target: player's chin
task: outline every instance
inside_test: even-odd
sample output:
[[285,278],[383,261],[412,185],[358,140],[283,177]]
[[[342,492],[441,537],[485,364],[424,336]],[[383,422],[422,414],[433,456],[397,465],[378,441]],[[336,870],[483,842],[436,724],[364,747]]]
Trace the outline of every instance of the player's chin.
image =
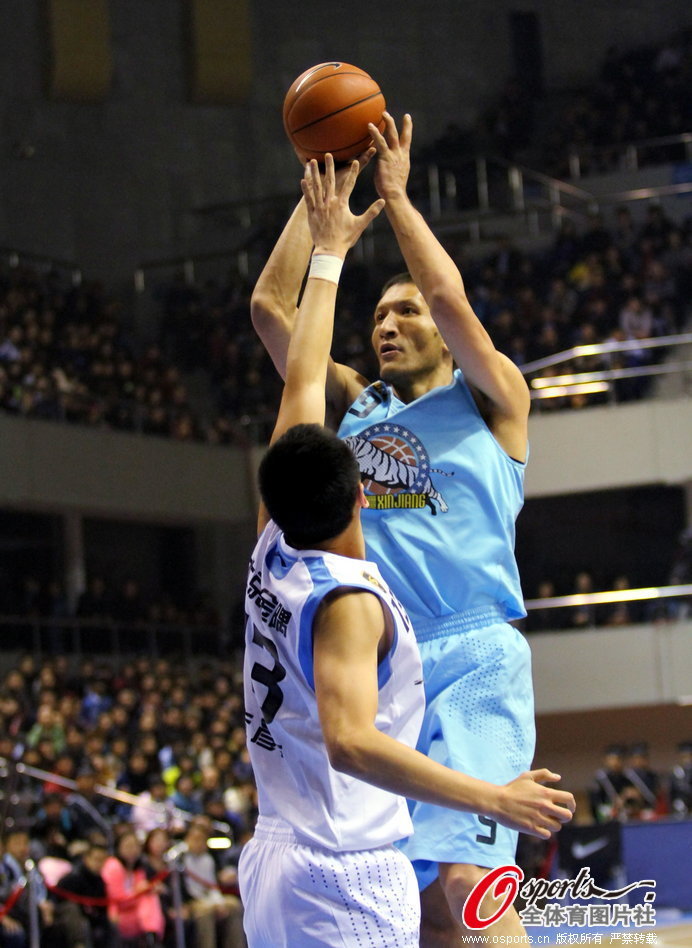
[[400,367],[394,365],[390,362],[384,362],[380,361],[379,366],[379,375],[382,380],[390,384],[395,384],[402,379],[402,372]]

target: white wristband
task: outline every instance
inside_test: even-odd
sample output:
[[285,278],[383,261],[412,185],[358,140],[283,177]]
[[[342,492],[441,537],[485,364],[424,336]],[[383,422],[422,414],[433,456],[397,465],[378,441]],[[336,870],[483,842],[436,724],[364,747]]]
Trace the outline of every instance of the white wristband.
[[336,255],[315,253],[311,256],[311,261],[308,278],[316,278],[328,281],[338,285],[341,272],[344,260]]

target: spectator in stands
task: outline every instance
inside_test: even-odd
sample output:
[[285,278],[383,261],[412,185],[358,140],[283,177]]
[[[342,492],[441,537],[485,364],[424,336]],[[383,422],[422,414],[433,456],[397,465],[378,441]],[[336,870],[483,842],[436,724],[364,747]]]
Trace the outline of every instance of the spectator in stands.
[[156,887],[147,878],[142,858],[142,846],[133,830],[127,829],[117,838],[115,853],[106,860],[102,872],[109,900],[109,917],[116,927],[124,948],[137,948],[142,942],[149,948],[161,948],[165,927],[165,919]]
[[677,744],[677,758],[669,779],[669,797],[671,814],[679,818],[684,818],[692,814],[692,741],[686,741]]
[[631,785],[629,780],[624,771],[625,748],[620,745],[611,745],[605,749],[602,766],[595,772],[593,784],[589,791],[589,799],[591,811],[596,822],[607,822],[616,818],[621,809],[621,796],[624,790]]
[[41,855],[45,855],[51,840],[60,839],[66,847],[76,836],[75,828],[67,804],[65,795],[60,793],[44,793],[42,805],[35,812],[35,821],[32,828],[32,837],[35,843],[40,846]]
[[[658,774],[650,767],[648,745],[644,742],[638,742],[631,746],[628,753],[623,773],[631,785],[637,789],[642,801],[642,810],[655,813],[662,803],[659,797],[661,788],[661,784]],[[646,819],[646,813],[641,817]]]
[[554,239],[552,249],[549,253],[548,262],[556,280],[563,277],[570,271],[579,258],[581,250],[581,241],[578,235],[576,224],[572,217],[565,216],[561,220],[559,230]]
[[605,226],[603,215],[599,212],[593,212],[588,215],[586,228],[579,242],[579,256],[585,257],[594,254],[600,255],[604,254],[613,241],[611,235]]
[[175,789],[170,798],[171,802],[176,808],[192,815],[201,815],[203,810],[203,806],[200,798],[200,794],[196,791],[193,777],[189,774],[182,773],[178,778],[175,784]]
[[142,794],[148,790],[149,782],[149,762],[146,756],[139,750],[134,750],[128,757],[125,770],[122,774],[117,783],[117,788],[134,795]]
[[233,948],[243,943],[242,928],[242,913],[239,899],[235,896],[222,894],[215,862],[208,848],[209,822],[197,818],[189,827],[185,835],[187,850],[183,857],[186,889],[192,900],[189,904],[196,923],[197,945],[201,948]]
[[76,789],[65,798],[72,827],[73,837],[83,840],[87,839],[96,832],[103,834],[106,840],[110,841],[112,835],[110,822],[114,812],[113,802],[97,792],[97,774],[86,762],[78,771],[76,777]]
[[105,619],[111,617],[111,603],[105,579],[100,575],[95,575],[89,578],[87,588],[79,597],[76,609],[76,616],[80,618],[92,618]]
[[[564,628],[564,610],[560,608],[537,608],[530,611],[527,618],[527,630],[533,632],[552,631]],[[538,585],[536,592],[536,599],[549,599],[556,596],[555,586],[552,580],[544,579]]]
[[159,773],[153,773],[148,780],[148,790],[137,794],[137,801],[133,806],[131,816],[132,824],[141,839],[155,828],[164,828],[175,832],[183,827],[180,820],[176,815],[174,805],[168,796],[165,782]]
[[615,225],[613,231],[613,244],[620,252],[623,262],[628,266],[632,266],[635,260],[637,243],[639,235],[630,210],[628,206],[624,205],[617,208]]
[[[627,625],[643,621],[643,612],[641,604],[635,601],[629,602],[624,601],[607,606],[604,610],[604,616],[601,624],[608,626],[618,626]],[[612,591],[624,591],[631,588],[628,576],[621,575],[616,577],[612,584]]]
[[[585,603],[571,607],[567,621],[568,627],[576,629],[593,628],[596,624],[596,611],[593,604]],[[594,592],[592,576],[587,571],[582,571],[575,576],[574,590],[574,594],[579,595],[589,595]]]
[[114,929],[108,916],[106,885],[101,874],[108,857],[108,852],[105,842],[94,839],[88,843],[72,870],[58,880],[57,887],[61,892],[70,893],[88,901],[72,901],[68,898],[59,897],[55,908],[55,929],[69,948],[112,948]]
[[649,821],[656,818],[654,807],[648,806],[647,801],[639,788],[629,784],[623,791],[620,797],[619,806],[617,817],[621,822],[628,822]]
[[133,623],[142,622],[145,618],[145,607],[139,582],[132,577],[128,577],[122,584],[120,591],[114,598],[111,609],[113,617],[120,622]]
[[25,732],[28,719],[28,712],[22,705],[16,693],[2,690],[0,693],[0,714],[4,722],[3,732],[11,737],[16,739],[18,735]]
[[[21,922],[14,915],[10,909],[0,916],[0,943],[6,948],[26,948],[28,941],[28,935]],[[4,907],[15,894],[16,883],[13,879],[13,874],[6,871],[4,865],[2,846],[0,843],[0,902]]]
[[[173,886],[175,884],[171,873],[172,865],[165,857],[173,845],[173,840],[166,829],[160,827],[148,832],[143,845],[143,862],[148,880],[161,879],[157,886],[158,893],[165,918],[165,927],[164,940],[166,944],[173,943],[177,916],[176,899]],[[184,877],[179,876],[181,905],[180,910],[186,944],[197,944],[195,933],[195,926],[189,906],[189,896],[186,889]]]
[[65,733],[64,724],[61,714],[48,704],[43,704],[37,710],[36,723],[32,726],[27,735],[27,743],[29,747],[38,747],[42,741],[47,741],[55,754],[60,753],[65,745]]
[[655,252],[660,252],[664,251],[668,244],[669,235],[673,228],[673,224],[666,215],[660,205],[655,203],[651,203],[647,206],[646,213],[646,219],[639,233],[639,241],[646,240],[650,242]]
[[[54,920],[54,905],[48,898],[46,887],[40,874],[35,867],[28,869],[27,865],[30,855],[30,838],[27,831],[17,828],[11,828],[4,836],[4,853],[2,857],[2,871],[7,895],[13,892],[28,870],[31,874],[31,882],[34,892],[34,897],[38,906],[42,944],[49,948],[51,942],[50,930]],[[28,937],[30,930],[29,890],[25,887],[21,894],[6,916],[17,924],[8,926],[8,931],[3,932],[3,937],[10,937],[18,947],[28,945]],[[25,940],[21,940],[22,933]]]

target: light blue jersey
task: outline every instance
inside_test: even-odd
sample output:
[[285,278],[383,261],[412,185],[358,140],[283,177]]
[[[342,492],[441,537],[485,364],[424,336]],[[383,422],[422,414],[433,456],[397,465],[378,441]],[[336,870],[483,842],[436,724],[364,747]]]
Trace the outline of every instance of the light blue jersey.
[[[504,453],[482,418],[460,371],[456,371],[452,382],[404,405],[381,380],[364,390],[345,415],[338,432],[351,447],[359,464],[371,507],[361,512],[368,553],[411,617],[423,662],[426,708],[418,749],[434,760],[459,771],[499,784],[507,783],[532,765],[535,737],[530,651],[524,637],[508,622],[526,615],[514,553],[515,521],[523,502],[524,464]],[[518,834],[485,817],[409,801],[415,833],[399,845],[413,863],[421,890],[436,879],[439,863],[459,863],[491,868],[513,862]]]
[[420,636],[422,623],[416,620],[470,612],[496,611],[496,618],[515,619],[525,615],[518,572],[514,556],[515,520],[523,503],[524,464],[509,457],[498,444],[482,418],[460,371],[456,370],[452,384],[432,390],[408,405],[399,400],[388,385],[378,382],[364,390],[344,416],[338,434],[351,446],[362,472],[370,506],[361,515],[369,556],[378,563],[386,580],[411,617]]

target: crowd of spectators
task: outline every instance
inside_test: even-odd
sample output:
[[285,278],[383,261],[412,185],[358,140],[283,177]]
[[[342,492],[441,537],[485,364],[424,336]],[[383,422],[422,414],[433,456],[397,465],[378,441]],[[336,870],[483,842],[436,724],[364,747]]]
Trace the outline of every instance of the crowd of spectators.
[[195,643],[211,654],[219,654],[222,648],[233,647],[233,637],[239,633],[231,624],[237,617],[223,617],[207,592],[199,591],[187,594],[180,590],[176,598],[167,593],[155,593],[145,590],[141,581],[132,576],[126,576],[121,583],[112,582],[98,573],[89,578],[85,589],[73,604],[69,601],[63,583],[52,574],[35,571],[29,574],[20,574],[3,584],[0,613],[5,618],[1,627],[5,649],[22,648],[30,635],[43,652],[54,654],[99,648],[109,652],[113,647],[113,635],[117,635],[117,647],[124,650],[144,645],[152,650],[167,653],[190,649]]
[[[599,73],[591,87],[571,97],[546,138],[542,167],[557,177],[570,178],[570,152],[578,152],[582,174],[606,172],[623,167],[626,144],[633,142],[644,142],[659,138],[678,136],[691,130],[692,110],[689,89],[692,78],[692,30],[675,33],[663,44],[646,44],[631,50],[620,50],[614,46],[609,49],[600,66]],[[686,160],[685,145],[671,143],[662,148],[650,146],[638,149],[638,165],[645,165],[653,162]]]
[[[682,224],[674,223],[659,205],[650,204],[639,221],[626,206],[616,208],[611,219],[594,212],[582,227],[568,216],[545,252],[521,252],[508,238],[500,238],[494,251],[479,260],[459,260],[471,303],[497,346],[520,366],[579,345],[606,342],[633,342],[680,331],[688,317],[692,288],[692,219]],[[227,292],[213,282],[195,288],[180,281],[170,288],[163,308],[166,343],[171,352],[185,353],[194,368],[207,370],[218,415],[230,422],[265,419],[264,436],[274,416],[280,391],[278,376],[251,326],[247,288],[226,305]],[[356,263],[345,268],[338,304],[333,352],[336,358],[373,379],[377,372],[370,343],[371,317],[382,283],[391,274]],[[661,349],[636,348],[576,359],[532,375],[619,369],[641,369],[661,358]],[[648,390],[646,376],[615,380],[607,393],[541,399],[536,402],[540,411],[566,407],[578,408],[616,398],[619,402],[639,398]],[[461,249],[450,248],[457,257],[464,257]]]
[[692,740],[678,743],[675,759],[665,773],[658,773],[650,764],[648,744],[638,740],[635,744],[613,744],[605,748],[601,765],[596,771],[588,791],[589,805],[593,820],[598,823],[618,820],[622,822],[649,821],[664,817],[687,818],[692,812]]
[[[682,135],[690,131],[692,115],[689,92],[692,75],[692,31],[688,29],[674,33],[664,43],[646,43],[628,50],[611,45],[588,83],[578,89],[554,90],[539,97],[514,76],[507,79],[500,94],[481,114],[475,128],[463,129],[451,126],[433,144],[422,151],[423,159],[435,162],[438,147],[442,167],[459,170],[462,159],[477,152],[490,154],[540,170],[560,179],[569,179],[576,169],[571,162],[572,155],[578,156],[578,173],[582,175],[605,173],[627,167],[627,145]],[[637,148],[637,165],[687,161],[685,144],[670,142],[661,146],[650,144]]]
[[207,428],[192,410],[181,368],[165,357],[160,347],[130,333],[121,302],[108,297],[100,284],[66,285],[56,272],[44,276],[24,266],[0,270],[0,408],[6,412],[50,420],[59,420],[124,431],[134,431],[165,436],[180,440],[221,440],[212,422]]
[[[100,284],[66,285],[54,272],[43,276],[25,266],[0,270],[0,408],[5,412],[214,444],[243,444],[267,435],[280,396],[280,381],[250,324],[250,283],[236,274],[227,281],[192,285],[181,276],[161,290],[161,324],[146,339],[134,333],[123,302],[109,297]],[[494,252],[480,259],[465,260],[463,246],[448,248],[461,266],[470,300],[498,347],[520,366],[580,344],[631,341],[668,333],[683,327],[692,293],[692,221],[673,222],[657,204],[650,202],[640,220],[627,205],[617,208],[609,219],[596,211],[584,222],[567,215],[547,252],[525,253],[501,237]],[[691,118],[686,90],[691,66],[689,37],[685,33],[659,48],[647,47],[624,53],[610,50],[595,88],[564,111],[564,121],[555,125],[554,151],[566,157],[570,147],[587,142],[608,162],[606,145],[686,130]],[[334,347],[335,357],[371,377],[377,372],[370,348],[370,317],[381,286],[390,273],[352,261],[345,268],[340,288]],[[539,399],[540,410],[581,406],[602,400],[639,398],[646,389],[645,379],[618,379],[606,394]],[[560,366],[560,370],[638,369],[657,358],[655,349],[637,348]],[[516,81],[508,82],[501,99],[502,126],[530,129],[529,106]],[[448,163],[471,142],[463,130],[452,124],[437,143],[420,154]],[[209,380],[208,409],[193,410],[188,377],[198,371]],[[507,140],[521,140],[511,131]]]
[[3,601],[3,610],[6,614],[32,618],[59,619],[66,618],[93,619],[118,623],[155,623],[165,625],[187,625],[214,628],[220,625],[220,616],[205,592],[197,592],[187,597],[185,603],[176,602],[168,595],[149,596],[143,591],[141,581],[129,575],[119,584],[113,584],[104,576],[95,573],[88,580],[86,588],[77,599],[74,609],[70,608],[63,584],[57,579],[40,579],[36,573],[23,576],[18,589],[7,591]]
[[[116,902],[139,888],[147,897],[110,906],[108,916],[127,945],[149,932],[151,944],[173,943],[174,906],[165,882],[170,865],[162,858],[175,842],[183,841],[185,924],[196,930],[196,943],[204,948],[240,946],[237,900],[221,890],[233,887],[238,847],[249,837],[256,817],[256,795],[246,747],[241,685],[238,669],[231,663],[200,664],[194,669],[163,660],[136,659],[117,668],[88,659],[74,666],[62,655],[39,664],[28,654],[4,675],[0,689],[0,758],[24,764],[26,772],[6,777],[3,810],[5,855],[0,872],[0,903],[6,900],[18,878],[6,853],[13,853],[22,870],[29,855],[38,866],[47,892],[42,917],[45,946],[76,945],[56,929],[56,906],[66,925],[82,923],[51,888],[92,895],[77,888],[91,862],[105,882],[105,895]],[[206,844],[210,836],[230,837],[234,845],[230,849],[210,851]],[[26,928],[26,901],[21,899],[8,917]],[[113,791],[112,797],[96,791],[98,787]]]
[[[2,945],[25,948],[30,925],[28,893],[18,888],[30,858],[38,869],[30,870],[42,931],[41,942],[46,948],[107,947],[115,930],[122,946],[173,945],[182,925],[189,943],[204,948],[235,948],[243,945],[236,873],[238,850],[251,835],[257,814],[257,799],[246,742],[241,673],[234,661],[208,663],[200,656],[195,667],[138,656],[118,666],[92,659],[73,661],[62,655],[38,662],[28,653],[5,671],[0,684],[0,758],[5,776],[0,806],[3,831],[0,849],[0,902],[10,909],[0,920]],[[652,820],[666,815],[685,819],[692,811],[692,742],[683,742],[666,773],[657,773],[649,764],[646,744],[608,748],[587,792],[594,822]],[[170,871],[174,865],[181,873],[180,905]],[[231,840],[229,849],[210,848],[210,838]]]
[[[589,629],[600,627],[614,627],[649,622],[659,623],[687,619],[692,615],[692,596],[677,596],[655,600],[627,598],[627,591],[633,588],[628,576],[623,573],[610,577],[602,577],[603,584],[598,586],[591,571],[583,570],[576,574],[570,587],[558,589],[552,579],[544,578],[536,585],[535,596],[526,596],[535,602],[535,607],[530,608],[524,623],[524,631],[531,632]],[[686,586],[692,583],[692,529],[687,528],[681,532],[666,583],[671,586]],[[584,602],[572,605],[541,605],[540,601],[575,595],[588,596],[596,592],[623,593],[620,601],[593,603]]]
[[[0,408],[11,413],[219,444],[237,444],[267,432],[280,397],[280,380],[251,325],[247,284],[223,287],[211,280],[201,287],[178,280],[165,290],[159,342],[142,347],[124,331],[116,306],[88,287],[59,291],[54,280],[23,269],[6,272],[0,283]],[[460,260],[469,297],[497,347],[520,366],[581,344],[630,341],[674,333],[684,326],[692,293],[692,221],[677,225],[657,204],[650,204],[639,222],[627,206],[616,208],[611,221],[594,212],[582,227],[568,216],[546,251],[525,253],[501,236],[494,250],[480,260]],[[370,317],[386,272],[356,263],[346,267],[340,293],[334,344],[335,357],[371,377],[377,373],[370,346]],[[559,372],[643,367],[660,357],[659,349],[635,348],[560,364]],[[210,422],[204,424],[190,411],[184,377],[200,370],[209,381]],[[540,410],[581,406],[611,398],[609,394],[540,399]],[[622,401],[642,396],[647,379],[627,378],[614,382],[614,396]]]
[[[226,282],[191,285],[181,276],[163,290],[160,326],[145,339],[134,334],[123,302],[109,297],[100,284],[66,285],[54,272],[43,276],[25,266],[0,270],[0,409],[6,412],[185,440],[238,445],[265,435],[279,398],[280,382],[253,331],[249,314],[250,283],[237,275]],[[641,339],[681,328],[692,291],[692,225],[671,222],[657,205],[649,204],[644,221],[637,222],[628,207],[618,208],[610,222],[596,212],[583,224],[567,215],[548,253],[526,254],[500,238],[496,252],[481,260],[465,261],[461,248],[450,248],[462,267],[469,295],[498,347],[520,365],[581,343]],[[594,86],[561,111],[562,119],[554,124],[545,162],[556,174],[567,177],[569,148],[590,146],[581,163],[585,170],[603,171],[624,142],[685,132],[692,118],[688,89],[692,60],[690,34],[681,33],[662,46],[645,46],[628,51],[609,50]],[[341,283],[334,355],[370,376],[376,371],[369,348],[369,318],[381,284],[391,274],[352,263],[346,267]],[[525,147],[531,131],[531,101],[515,80],[508,81],[497,106],[496,146],[505,156],[510,145]],[[473,137],[453,123],[436,143],[420,149],[411,176],[415,186],[417,166],[434,160],[451,166],[472,147]],[[577,364],[579,369],[636,368],[652,360],[651,350],[636,349]],[[200,369],[210,381],[209,410],[192,410],[188,376]],[[646,386],[640,379],[625,379],[613,385],[619,400],[639,397]],[[541,409],[592,404],[594,396],[540,400]]]

